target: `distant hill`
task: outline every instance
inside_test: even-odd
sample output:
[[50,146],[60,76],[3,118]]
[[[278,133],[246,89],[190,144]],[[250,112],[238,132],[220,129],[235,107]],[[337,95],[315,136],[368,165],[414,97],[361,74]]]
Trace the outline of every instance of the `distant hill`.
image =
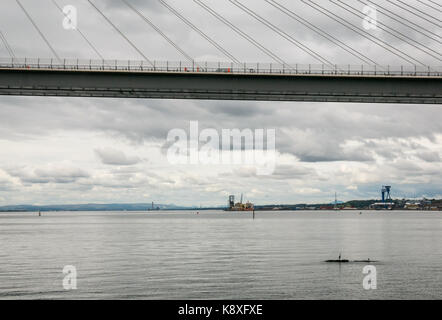
[[[89,204],[67,205],[44,205],[40,206],[36,205],[16,205],[4,206],[0,207],[0,212],[24,212],[47,211],[143,211],[152,210],[152,203],[140,203],[138,204]],[[171,204],[154,204],[154,210],[179,210],[192,209],[188,207],[178,206]]]
[[[0,206],[0,212],[10,212],[63,211],[145,211],[152,210],[152,203],[136,203],[134,204],[88,204],[66,205],[20,205]],[[255,210],[299,210],[326,209],[334,206],[334,203],[312,204],[277,204],[255,205]],[[153,210],[220,210],[225,209],[225,206],[199,207],[197,206],[179,206],[172,204],[154,204]],[[371,204],[381,201],[372,199],[373,200],[353,200],[345,202],[339,201],[337,203],[340,208],[349,207],[359,209],[368,209]],[[423,201],[423,207],[427,206],[431,206],[442,209],[442,199],[432,199]],[[396,199],[392,201],[396,204],[397,209],[403,208],[408,201],[415,203],[416,200],[401,199],[401,200]],[[432,205],[426,205],[427,202]]]

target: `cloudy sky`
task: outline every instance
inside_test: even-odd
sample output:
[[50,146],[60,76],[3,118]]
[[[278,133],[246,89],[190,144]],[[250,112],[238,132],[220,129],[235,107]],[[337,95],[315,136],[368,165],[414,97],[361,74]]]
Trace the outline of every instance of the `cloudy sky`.
[[[441,106],[281,102],[258,102],[183,100],[143,100],[80,98],[4,97],[0,98],[0,205],[30,204],[142,202],[172,203],[182,205],[221,205],[226,203],[228,195],[244,193],[246,198],[257,204],[273,203],[332,202],[336,190],[339,200],[377,198],[383,184],[391,184],[393,197],[442,197],[442,111]],[[175,165],[166,158],[168,144],[166,140],[169,131],[176,128],[189,132],[189,121],[198,121],[200,129],[276,129],[276,167],[273,175],[259,175],[248,166]],[[94,0],[95,4],[153,61],[177,61],[186,59],[120,0]],[[20,0],[62,58],[97,59],[96,55],[77,31],[63,29],[63,16],[51,0]],[[156,0],[133,0],[129,1],[191,56],[200,61],[229,61],[225,56],[177,18]],[[139,55],[91,6],[87,0],[55,0],[62,7],[69,4],[77,7],[79,28],[106,59],[142,59]],[[192,0],[168,0],[176,9],[214,39],[240,61],[255,62],[272,62],[270,58],[211,16]],[[213,8],[286,61],[302,64],[317,63],[313,58],[240,10],[227,0],[204,0]],[[360,65],[361,61],[279,11],[263,0],[240,0],[280,28],[334,63]],[[53,57],[51,52],[14,0],[2,0],[0,6],[0,31],[4,34],[17,57]],[[280,2],[309,21],[382,65],[410,65],[405,61],[311,8],[300,0]],[[440,61],[378,28],[369,32],[427,65],[440,66]],[[378,12],[378,21],[392,27],[436,52],[442,52],[440,43]],[[374,0],[379,8],[387,9],[435,34],[442,35],[441,29],[427,21],[383,0]],[[362,20],[329,1],[315,1],[361,28]],[[441,19],[441,12],[414,0],[405,0],[410,5]],[[359,0],[345,1],[362,12],[364,6]],[[0,58],[8,58],[8,52],[0,45]]]

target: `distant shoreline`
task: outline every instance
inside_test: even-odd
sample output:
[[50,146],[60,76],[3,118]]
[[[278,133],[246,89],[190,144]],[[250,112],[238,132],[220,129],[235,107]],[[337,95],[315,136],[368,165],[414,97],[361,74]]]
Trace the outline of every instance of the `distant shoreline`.
[[[192,208],[188,209],[171,209],[149,210],[105,210],[107,209],[99,210],[0,210],[0,214],[5,213],[30,213],[43,212],[47,213],[68,212],[74,213],[89,212],[136,212],[157,213],[161,212],[184,211],[219,211],[221,212],[243,214],[251,213],[253,211],[229,211],[224,208]],[[264,209],[258,209],[254,212],[293,212],[297,211],[302,212],[324,212],[328,211],[345,212],[351,212],[358,213],[362,211],[379,212],[409,211],[410,212],[441,212],[442,208],[435,210],[413,209],[407,209],[400,208],[391,210],[385,209],[356,209],[352,210],[338,209],[337,210],[331,209],[286,209],[282,210]]]
[[[56,212],[61,211],[70,212],[103,211],[180,211],[189,210],[193,211],[216,210],[225,210],[227,206],[193,207],[189,207],[170,204],[138,203],[122,203],[100,204],[88,203],[90,204],[44,205],[12,205],[0,206],[0,212]],[[322,210],[339,210],[343,211],[368,210],[384,210],[386,206],[382,207],[380,200],[372,199],[370,200],[352,200],[345,202],[309,204],[304,203],[300,204],[278,204],[256,205],[254,207],[255,211],[292,211],[307,210],[311,211]],[[425,199],[421,200],[401,199],[397,199],[392,202],[394,205],[391,210],[414,210],[437,211],[442,210],[442,199]],[[377,205],[374,209],[373,204]]]

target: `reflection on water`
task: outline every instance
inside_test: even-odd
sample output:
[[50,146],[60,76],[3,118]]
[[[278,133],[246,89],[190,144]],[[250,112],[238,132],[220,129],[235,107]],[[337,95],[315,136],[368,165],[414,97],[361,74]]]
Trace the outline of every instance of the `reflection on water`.
[[[198,214],[187,212],[72,212],[44,213],[39,218],[37,213],[0,213],[0,299],[17,298],[27,299],[44,298],[57,299],[74,298],[89,299],[106,298],[127,299],[391,299],[442,299],[442,215],[438,212],[326,212],[257,212],[254,221],[250,213],[230,213],[219,211],[202,211]],[[337,258],[341,251],[343,258],[380,260],[374,264],[377,270],[377,290],[365,291],[362,285],[364,263],[328,264],[324,260]],[[74,265],[78,271],[77,290],[67,291],[62,288],[63,270],[65,265]]]

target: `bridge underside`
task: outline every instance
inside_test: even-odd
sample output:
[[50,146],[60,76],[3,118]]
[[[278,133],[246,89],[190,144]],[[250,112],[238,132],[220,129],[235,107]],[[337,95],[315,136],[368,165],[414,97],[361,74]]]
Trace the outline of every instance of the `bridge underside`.
[[224,73],[162,72],[87,71],[63,70],[46,70],[0,69],[0,95],[33,96],[103,97],[114,98],[188,99],[223,100],[297,101],[331,102],[378,103],[435,104],[442,104],[442,77],[384,76],[306,75],[279,75]]

